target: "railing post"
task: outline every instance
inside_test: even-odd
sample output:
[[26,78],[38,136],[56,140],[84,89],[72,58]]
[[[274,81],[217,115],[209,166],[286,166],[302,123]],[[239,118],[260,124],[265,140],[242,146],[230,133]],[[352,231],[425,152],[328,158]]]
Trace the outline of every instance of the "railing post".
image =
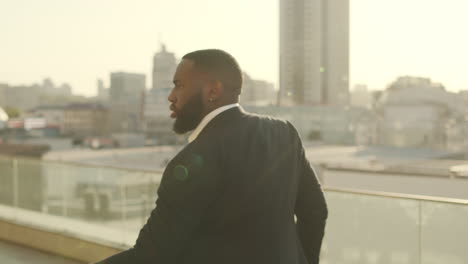
[[67,210],[67,191],[68,185],[67,187],[68,181],[67,182],[68,173],[62,173],[64,172],[63,168],[64,166],[63,164],[59,164],[60,169],[55,170],[60,174],[57,176],[62,178],[62,215],[66,217],[68,213]]
[[120,182],[121,204],[121,210],[122,224],[124,227],[126,220],[126,203],[127,205],[126,196],[124,181],[124,177],[122,177],[120,178]]
[[18,185],[18,160],[15,158],[13,158],[12,161],[12,168],[13,188],[13,205],[14,207],[18,207],[19,190]]
[[422,214],[422,201],[418,201],[418,248],[419,260],[419,264],[423,263],[422,262],[422,240],[423,242],[422,233],[422,227],[423,223]]

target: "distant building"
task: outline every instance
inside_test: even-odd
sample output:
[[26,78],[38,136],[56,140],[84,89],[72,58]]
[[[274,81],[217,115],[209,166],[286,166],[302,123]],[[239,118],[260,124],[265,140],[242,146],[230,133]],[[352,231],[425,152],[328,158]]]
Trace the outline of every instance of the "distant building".
[[4,106],[3,107],[7,105],[7,96],[8,84],[2,83],[0,83],[0,107]]
[[170,118],[170,114],[168,97],[173,87],[173,78],[177,65],[177,59],[174,53],[168,52],[165,45],[161,45],[161,50],[153,56],[153,63],[152,88],[147,94],[145,101],[145,122],[144,129],[146,136],[156,144],[175,144],[185,142],[185,137],[175,134],[172,129],[174,120]]
[[47,94],[51,94],[54,93],[55,85],[51,79],[49,78],[45,78],[42,83],[41,88],[41,93]]
[[350,97],[350,103],[352,106],[361,107],[368,109],[371,109],[372,107],[373,98],[372,94],[368,89],[367,85],[366,85],[359,84],[354,86],[354,88],[351,92]]
[[72,89],[70,85],[66,83],[63,83],[62,85],[57,88],[57,94],[63,96],[72,96]]
[[369,110],[361,108],[345,106],[292,106],[288,107],[282,106],[248,106],[244,107],[250,112],[272,116],[290,121],[296,128],[304,141],[317,141],[325,144],[344,145],[372,145],[376,140],[376,115]]
[[104,80],[98,79],[97,82],[97,99],[102,102],[107,102],[109,99],[109,91],[110,89],[105,87],[103,81]]
[[434,83],[428,78],[406,76],[399,78],[389,85],[389,86],[380,97],[376,105],[376,110],[379,116],[379,144],[383,145],[399,147],[419,147],[426,148],[455,150],[464,148],[465,144],[463,139],[465,135],[465,111],[466,107],[461,97],[457,94],[445,90],[444,86],[438,83]]
[[99,104],[94,104],[91,103],[87,104],[70,104],[64,108],[63,131],[65,135],[77,137],[96,136],[105,136],[109,134],[109,113],[108,109]]
[[174,53],[168,52],[166,49],[166,47],[163,43],[159,52],[154,55],[153,60],[152,83],[152,89],[165,89],[173,87],[173,78],[176,68],[177,64],[177,60]]
[[42,85],[38,86],[40,87],[40,92],[43,94],[51,96],[72,96],[72,89],[70,85],[66,83],[63,83],[63,84],[59,86],[55,86],[54,82],[49,78],[47,78],[43,80]]
[[152,118],[167,117],[169,105],[168,97],[173,87],[173,77],[175,72],[177,59],[173,53],[167,51],[165,45],[161,45],[161,51],[155,54],[153,58],[153,65],[152,86],[151,90],[147,93],[145,105],[145,118]]
[[467,111],[468,109],[468,90],[460,90],[458,94],[460,95],[463,100],[465,104],[466,107],[467,105]]
[[65,109],[67,109],[63,106],[55,106],[51,105],[53,106],[40,106],[33,109],[26,113],[26,117],[31,117],[44,118],[45,122],[46,122],[47,126],[51,126],[59,128],[58,129],[60,134],[63,134],[65,131],[64,125],[65,113]]
[[348,82],[349,68],[349,0],[280,0],[280,93],[278,99],[280,105],[347,105],[349,100],[349,86]]
[[[464,140],[462,141],[464,142],[463,146],[468,146],[468,90],[461,90],[463,91],[459,91],[459,94],[463,100],[465,105],[465,110],[464,125],[463,134],[462,136]],[[468,157],[468,149],[466,152],[466,157]],[[459,127],[458,125],[457,127]]]
[[145,94],[146,88],[145,89],[146,77],[144,74],[140,74],[123,72],[112,72],[110,78],[110,91],[109,96],[110,116],[111,128],[112,132],[137,132],[142,130],[143,124],[143,118]]
[[40,90],[40,86],[36,85],[24,86],[25,85],[17,86],[10,86],[6,85],[4,88],[4,106],[8,106],[16,108],[23,111],[36,107],[40,105],[40,97],[41,93]]
[[0,106],[8,106],[16,108],[22,111],[27,111],[43,104],[49,104],[52,102],[59,101],[63,104],[64,99],[68,99],[72,97],[72,89],[70,85],[65,83],[58,87],[57,88],[49,78],[43,80],[43,84],[21,85],[12,86],[7,84],[0,84]]
[[272,83],[262,80],[258,80],[252,79],[247,73],[243,73],[243,83],[242,92],[240,96],[240,100],[241,104],[246,105],[270,105],[275,103],[276,99],[276,92]]

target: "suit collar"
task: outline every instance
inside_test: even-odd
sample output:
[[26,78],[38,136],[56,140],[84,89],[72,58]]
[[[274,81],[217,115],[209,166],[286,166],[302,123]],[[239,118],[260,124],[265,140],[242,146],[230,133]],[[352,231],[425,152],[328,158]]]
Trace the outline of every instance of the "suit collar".
[[235,104],[230,104],[222,106],[212,111],[205,116],[198,125],[193,131],[188,138],[189,143],[196,139],[200,133],[209,122],[218,115],[225,111],[230,109],[234,107],[239,107],[239,103],[233,103]]
[[206,133],[213,128],[225,126],[227,121],[228,122],[238,116],[244,115],[246,113],[244,109],[238,104],[235,105],[221,112],[216,115],[206,124],[203,127],[192,141],[188,141],[190,143],[194,141],[202,135]]

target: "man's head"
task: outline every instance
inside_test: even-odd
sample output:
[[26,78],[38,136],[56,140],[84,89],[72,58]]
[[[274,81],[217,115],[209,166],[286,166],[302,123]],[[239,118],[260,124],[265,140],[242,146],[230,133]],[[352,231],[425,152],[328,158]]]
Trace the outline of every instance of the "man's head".
[[173,128],[176,133],[182,134],[191,130],[195,129],[204,116],[213,110],[221,106],[238,102],[242,86],[242,72],[237,62],[231,55],[224,51],[214,49],[196,51],[186,54],[178,66],[173,80],[174,86],[168,98],[171,103],[170,109],[172,110],[171,117],[176,119]]

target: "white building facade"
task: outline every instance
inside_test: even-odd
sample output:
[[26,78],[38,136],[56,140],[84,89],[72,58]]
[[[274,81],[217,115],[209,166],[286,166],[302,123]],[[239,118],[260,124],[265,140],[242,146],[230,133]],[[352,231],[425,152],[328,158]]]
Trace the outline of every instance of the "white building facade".
[[458,94],[446,91],[444,87],[440,84],[432,82],[429,78],[425,78],[405,76],[399,78],[389,86],[379,99],[376,105],[376,109],[380,117],[379,124],[379,144],[400,147],[415,147],[439,149],[456,150],[464,147],[463,137],[465,128],[465,105],[462,98]]

